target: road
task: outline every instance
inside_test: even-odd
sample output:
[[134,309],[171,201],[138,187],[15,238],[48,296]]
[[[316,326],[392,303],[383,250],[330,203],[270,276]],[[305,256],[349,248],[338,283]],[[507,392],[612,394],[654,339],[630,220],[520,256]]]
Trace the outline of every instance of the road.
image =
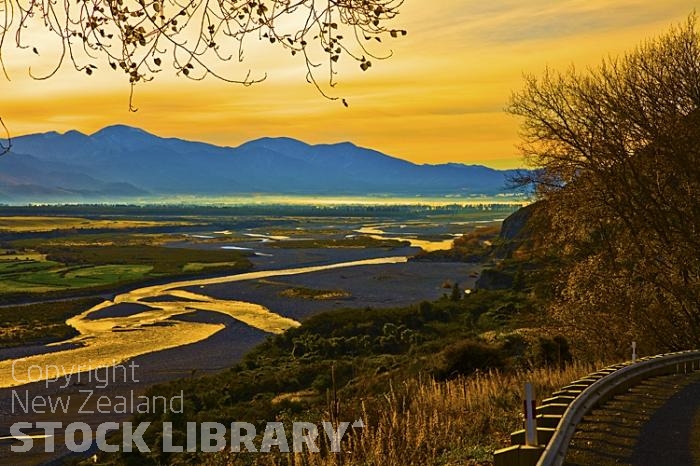
[[676,374],[650,379],[632,388],[625,394],[614,398],[595,410],[580,423],[569,447],[565,464],[571,466],[601,466],[616,465],[645,466],[700,466],[700,371],[689,374]]

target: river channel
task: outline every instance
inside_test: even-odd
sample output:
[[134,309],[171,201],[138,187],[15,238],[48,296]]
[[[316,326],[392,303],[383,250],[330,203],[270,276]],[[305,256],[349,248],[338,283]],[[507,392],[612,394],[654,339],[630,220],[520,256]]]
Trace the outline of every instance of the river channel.
[[[68,320],[68,324],[77,329],[79,336],[56,344],[68,348],[63,350],[34,355],[19,359],[0,361],[0,388],[12,387],[54,378],[60,378],[122,363],[137,356],[193,343],[207,339],[224,328],[223,324],[180,320],[176,317],[199,311],[212,311],[224,314],[257,329],[270,333],[280,333],[289,328],[300,325],[297,321],[277,314],[258,304],[241,301],[219,299],[182,289],[225,283],[302,274],[343,268],[408,262],[406,256],[396,256],[361,260],[306,267],[252,272],[221,277],[178,281],[167,284],[147,286],[117,295],[111,300],[107,300]],[[109,312],[115,306],[131,307],[134,311],[125,315],[121,312]]]

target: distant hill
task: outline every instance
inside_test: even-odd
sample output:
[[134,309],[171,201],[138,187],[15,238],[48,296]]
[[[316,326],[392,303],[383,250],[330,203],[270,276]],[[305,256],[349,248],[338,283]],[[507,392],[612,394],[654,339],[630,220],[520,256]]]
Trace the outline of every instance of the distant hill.
[[319,195],[467,196],[476,194],[491,195],[503,192],[507,177],[513,172],[496,170],[481,166],[457,164],[419,165],[349,143],[311,145],[289,138],[264,138],[248,142],[238,147],[224,147],[172,138],[162,138],[133,127],[118,125],[105,128],[91,135],[70,131],[63,134],[52,132],[13,138],[12,152],[0,157],[0,202],[93,201],[175,195],[219,196],[248,194]]

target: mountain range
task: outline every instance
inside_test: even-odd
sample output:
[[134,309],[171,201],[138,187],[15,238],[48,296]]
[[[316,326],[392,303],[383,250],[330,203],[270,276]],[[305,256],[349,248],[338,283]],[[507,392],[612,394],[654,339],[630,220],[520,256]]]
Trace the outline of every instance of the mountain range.
[[162,138],[133,127],[118,125],[107,127],[89,136],[77,131],[40,133],[13,138],[11,152],[0,157],[0,203],[93,201],[97,202],[183,195],[194,196],[218,196],[256,194],[297,195],[337,195],[447,196],[492,195],[503,192],[511,170],[496,170],[482,166],[451,163],[436,165],[419,165],[346,142],[334,144],[311,145],[291,138],[263,138],[247,142],[237,147],[225,147],[173,138]]

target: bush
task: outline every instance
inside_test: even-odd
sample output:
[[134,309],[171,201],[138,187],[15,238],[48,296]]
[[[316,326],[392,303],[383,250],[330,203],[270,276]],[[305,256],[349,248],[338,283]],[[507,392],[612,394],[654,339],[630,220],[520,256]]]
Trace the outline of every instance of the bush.
[[468,375],[478,370],[501,369],[506,365],[501,350],[497,347],[469,340],[463,340],[447,347],[440,353],[434,375],[440,379],[448,379],[453,378],[459,375]]
[[536,367],[550,367],[557,366],[562,368],[572,361],[572,357],[568,341],[562,336],[556,336],[552,338],[539,337],[537,345],[534,346],[533,362]]

